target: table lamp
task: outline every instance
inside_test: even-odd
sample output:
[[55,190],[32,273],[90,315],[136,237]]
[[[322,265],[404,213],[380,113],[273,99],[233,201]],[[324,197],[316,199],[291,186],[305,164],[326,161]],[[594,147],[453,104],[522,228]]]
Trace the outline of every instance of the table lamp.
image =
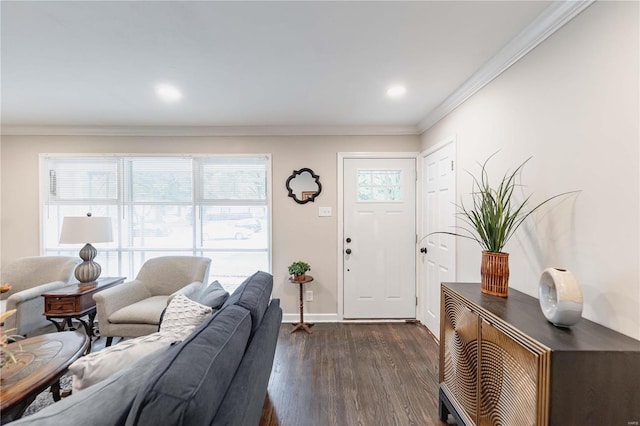
[[113,242],[111,219],[110,217],[92,217],[91,213],[87,213],[87,217],[64,217],[59,242],[62,244],[71,244],[86,243],[79,253],[79,257],[84,261],[75,268],[75,278],[82,284],[90,283],[97,280],[101,272],[101,266],[92,260],[97,256],[97,251],[90,243],[109,242]]

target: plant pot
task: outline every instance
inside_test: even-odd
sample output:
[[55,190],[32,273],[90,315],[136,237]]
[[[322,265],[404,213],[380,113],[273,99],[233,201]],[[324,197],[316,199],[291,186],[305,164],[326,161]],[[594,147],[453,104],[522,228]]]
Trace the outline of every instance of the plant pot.
[[306,279],[306,274],[302,274],[300,275],[293,275],[293,280],[297,282],[304,282]]
[[509,264],[509,253],[499,253],[483,251],[481,265],[481,290],[483,293],[506,298],[508,294]]

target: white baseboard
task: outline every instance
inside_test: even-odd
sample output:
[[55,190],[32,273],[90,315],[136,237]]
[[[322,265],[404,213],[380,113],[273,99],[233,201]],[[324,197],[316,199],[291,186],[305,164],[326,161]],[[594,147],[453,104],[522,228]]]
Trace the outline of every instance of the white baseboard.
[[[335,323],[339,322],[348,323],[389,323],[394,322],[403,323],[407,320],[402,319],[398,320],[380,319],[340,319],[337,313],[330,314],[306,313],[305,312],[304,317],[305,322],[316,323]],[[299,322],[300,318],[300,313],[284,313],[282,323],[290,323],[294,324]]]
[[[305,313],[304,318],[305,322],[316,323],[332,323],[339,322],[338,315],[337,313],[331,314],[323,314]],[[294,324],[299,322],[300,318],[300,313],[291,314],[283,314],[283,323],[290,323]]]

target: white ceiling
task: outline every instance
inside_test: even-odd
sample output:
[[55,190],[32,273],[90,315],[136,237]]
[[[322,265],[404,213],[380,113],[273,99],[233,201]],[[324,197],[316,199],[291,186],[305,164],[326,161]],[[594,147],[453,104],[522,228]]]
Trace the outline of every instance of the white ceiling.
[[[397,2],[240,2],[136,1],[1,2],[1,117],[3,126],[212,126],[381,127],[413,129],[548,6],[546,1]],[[152,87],[159,82],[168,82],[180,87],[185,96],[178,104],[166,105],[157,100]],[[385,94],[386,88],[397,81],[406,84],[408,94],[402,99],[389,99]]]

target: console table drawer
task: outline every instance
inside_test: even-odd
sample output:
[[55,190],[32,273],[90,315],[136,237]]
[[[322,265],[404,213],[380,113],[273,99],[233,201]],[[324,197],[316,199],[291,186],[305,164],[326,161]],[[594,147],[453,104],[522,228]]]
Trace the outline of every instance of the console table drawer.
[[45,315],[51,315],[68,313],[72,313],[76,311],[75,303],[76,299],[73,297],[50,297],[46,299],[45,310]]

